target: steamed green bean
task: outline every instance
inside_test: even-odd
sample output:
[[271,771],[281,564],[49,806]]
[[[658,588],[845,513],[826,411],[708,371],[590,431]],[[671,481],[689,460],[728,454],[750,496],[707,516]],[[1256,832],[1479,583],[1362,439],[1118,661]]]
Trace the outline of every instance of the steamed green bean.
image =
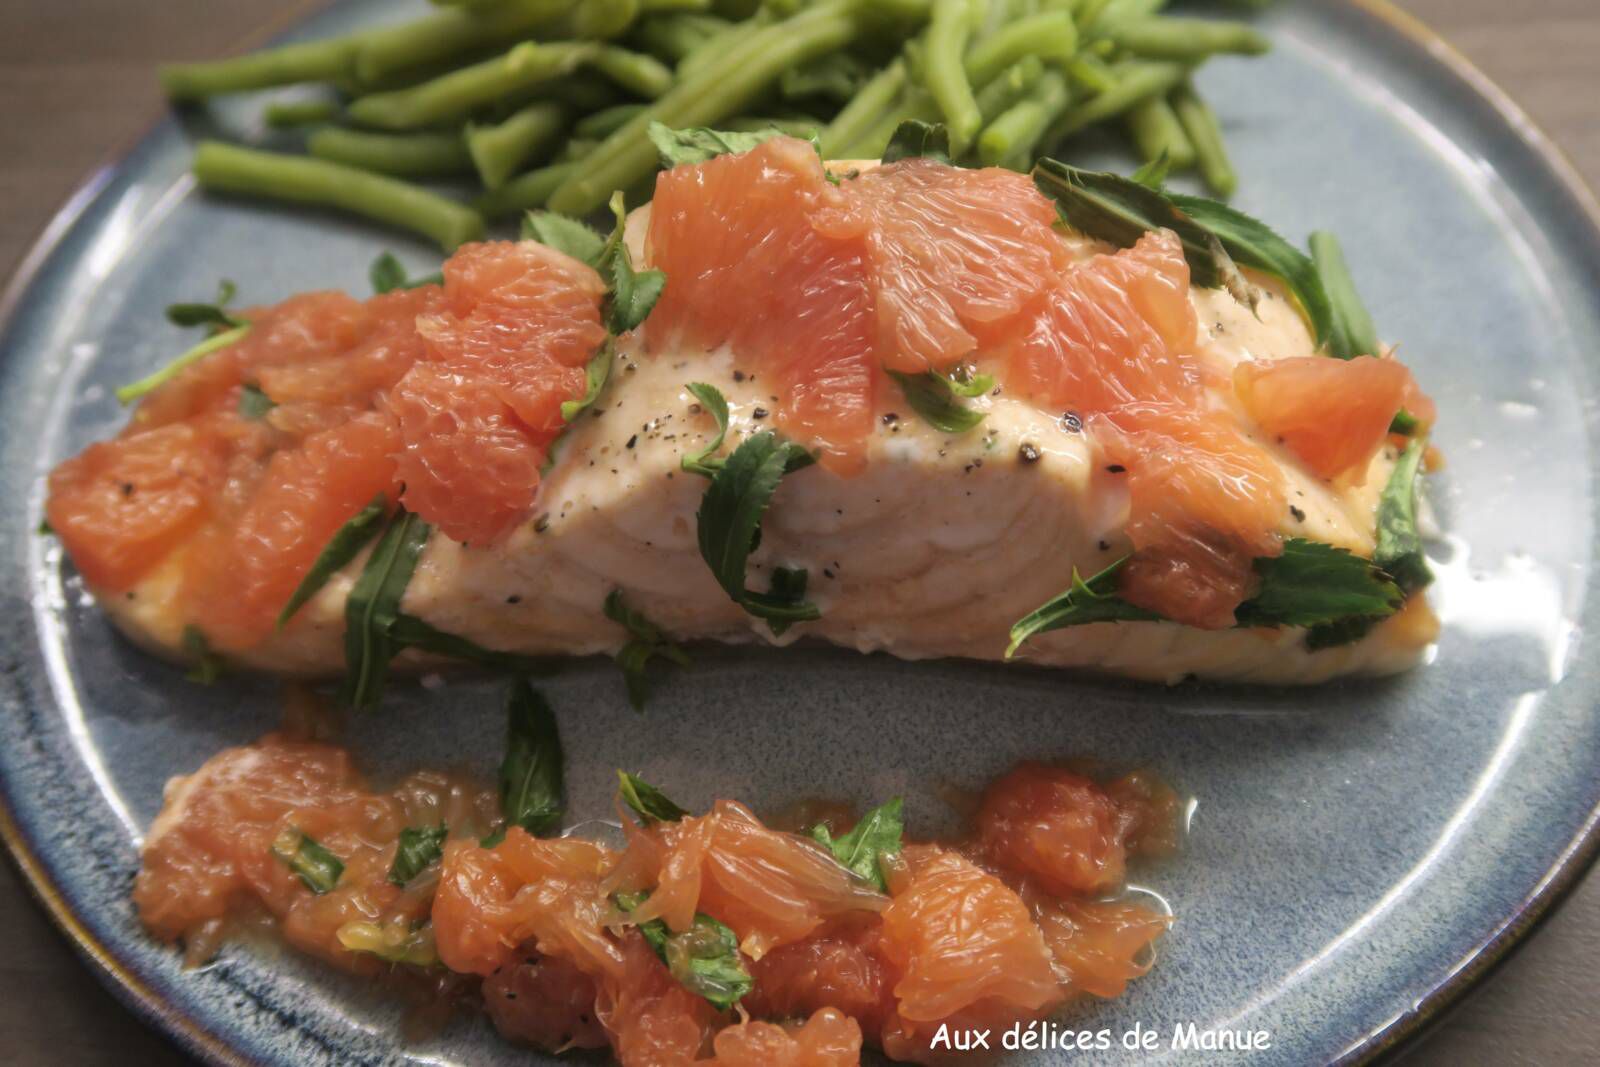
[[355,77],[363,84],[378,84],[390,76],[433,66],[494,47],[510,45],[590,0],[504,0],[481,10],[443,9],[420,19],[359,34],[353,60]]
[[973,28],[973,6],[969,0],[935,0],[926,41],[926,84],[939,106],[947,127],[952,154],[959,156],[964,154],[982,126],[982,116],[963,59]]
[[977,42],[966,56],[965,65],[966,71],[973,84],[980,85],[987,83],[1007,67],[1031,54],[1047,61],[1064,64],[1076,54],[1078,46],[1077,29],[1068,13],[1057,11],[1042,13],[1018,20]]
[[581,166],[577,160],[553,163],[543,168],[525,173],[511,180],[497,189],[489,191],[479,197],[474,206],[484,216],[491,219],[505,218],[527,211],[544,207],[552,192]]
[[907,83],[906,63],[898,57],[871,79],[854,98],[839,112],[822,132],[820,142],[821,153],[825,159],[838,158],[842,149],[849,147],[862,138],[890,108]]
[[1116,45],[1135,55],[1150,59],[1197,61],[1216,53],[1258,55],[1270,50],[1270,42],[1253,28],[1242,23],[1192,18],[1153,17],[1119,22],[1109,28],[1107,35]]
[[1196,160],[1195,146],[1185,131],[1172,107],[1165,98],[1154,96],[1131,107],[1126,114],[1125,121],[1141,157],[1147,163],[1165,156],[1171,169],[1183,170],[1193,166]]
[[1112,69],[1115,80],[1110,87],[1083,103],[1069,108],[1046,133],[1045,141],[1053,143],[1090,125],[1119,115],[1129,107],[1153,96],[1165,94],[1187,77],[1189,68],[1182,64],[1132,61],[1118,65]]
[[1238,179],[1227,153],[1215,114],[1200,98],[1190,83],[1184,83],[1174,90],[1171,97],[1172,106],[1186,134],[1194,146],[1197,166],[1208,185],[1219,195],[1225,198],[1237,190]]
[[1029,93],[989,124],[980,134],[978,143],[979,157],[987,165],[1023,170],[1032,164],[1035,149],[1049,126],[1068,105],[1070,94],[1066,79],[1058,70],[1051,69],[1044,72]]
[[994,118],[1011,107],[1026,95],[1044,73],[1044,64],[1035,54],[1025,57],[1002,72],[980,88],[977,93],[977,101],[986,123],[992,122]]
[[471,172],[472,162],[460,133],[382,133],[327,126],[313,131],[307,139],[307,150],[312,157],[384,174],[406,177],[436,177]]
[[197,148],[193,165],[194,174],[202,188],[269,199],[336,208],[428,236],[448,252],[467,241],[482,238],[485,229],[482,217],[470,207],[406,182],[339,163],[243,148],[214,141],[203,141]]
[[550,101],[540,101],[529,105],[498,124],[469,126],[463,140],[471,161],[486,188],[492,190],[498,188],[546,149],[551,148],[565,127],[566,117],[562,106]]
[[460,69],[407,89],[377,93],[355,100],[348,109],[351,118],[360,123],[386,129],[414,129],[465,117],[474,111],[556,79],[595,57],[601,46],[587,42],[563,42],[544,44],[525,42],[499,56]]

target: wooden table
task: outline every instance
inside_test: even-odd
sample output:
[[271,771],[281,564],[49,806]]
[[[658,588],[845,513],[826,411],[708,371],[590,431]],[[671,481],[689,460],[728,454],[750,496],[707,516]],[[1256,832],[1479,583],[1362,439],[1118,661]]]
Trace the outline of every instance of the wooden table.
[[[55,209],[91,169],[139,134],[161,107],[152,69],[157,60],[222,55],[264,24],[313,6],[307,2],[263,3],[259,0],[33,0],[12,0],[0,16],[0,270],[8,273]],[[1600,1063],[1600,1013],[1594,1013],[1594,967],[1600,963],[1600,879],[1590,879],[1532,941],[1414,1052],[1410,1062],[1430,1065]],[[1573,158],[1590,183],[1600,187],[1600,9],[1595,0],[1403,0],[1404,5],[1455,43],[1527,108]],[[183,1063],[185,1058],[134,1019],[94,980],[24,891],[9,863],[0,868],[0,1062],[122,1066]]]

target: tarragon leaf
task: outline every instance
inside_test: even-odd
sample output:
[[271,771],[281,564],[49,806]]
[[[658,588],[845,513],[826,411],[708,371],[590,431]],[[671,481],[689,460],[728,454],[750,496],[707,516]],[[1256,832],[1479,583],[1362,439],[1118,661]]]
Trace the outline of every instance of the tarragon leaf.
[[614,361],[615,350],[613,342],[609,339],[596,350],[586,366],[586,391],[579,400],[562,402],[560,409],[563,420],[569,424],[595,402],[604,388],[610,376]]
[[895,797],[864,815],[848,833],[835,838],[823,823],[812,828],[811,836],[830,850],[842,866],[886,893],[887,885],[879,857],[897,854],[900,850],[903,831],[903,798]]
[[623,800],[645,823],[656,822],[675,822],[691,814],[668,798],[661,790],[633,774],[618,770],[619,792]]
[[658,270],[635,271],[630,254],[623,238],[626,218],[623,196],[620,191],[612,196],[610,205],[616,219],[616,225],[603,254],[601,271],[610,286],[605,313],[606,328],[615,336],[635,329],[643,323],[655,305],[666,285],[666,274]]
[[287,865],[313,893],[321,895],[335,888],[344,870],[344,864],[339,858],[310,837],[291,825],[284,828],[272,843],[271,850],[274,856]]
[[717,434],[706,447],[695,453],[684,454],[680,466],[685,472],[699,474],[706,477],[713,477],[724,464],[724,460],[715,456],[723,445],[729,425],[729,407],[722,393],[712,385],[697,382],[687,384],[686,389],[697,398],[704,410],[711,414],[717,426]]
[[[638,924],[638,930],[677,981],[687,989],[705,999],[720,1011],[728,1011],[752,990],[754,983],[744,964],[734,932],[723,923],[702,913],[696,913],[691,929],[673,934],[662,919],[657,918]],[[612,897],[623,913],[634,911],[649,895],[643,893],[619,894]]]
[[964,394],[959,393],[948,377],[932,371],[915,374],[889,371],[889,375],[896,381],[909,404],[921,418],[943,434],[960,435],[969,432],[984,420],[986,413],[967,406],[961,399]]
[[1331,324],[1327,347],[1330,354],[1340,359],[1350,359],[1362,355],[1377,355],[1380,346],[1375,326],[1370,314],[1359,296],[1338,240],[1331,233],[1315,232],[1310,237],[1311,256],[1330,305]]
[[1380,617],[1394,613],[1403,599],[1402,591],[1368,560],[1335,546],[1300,538],[1286,539],[1281,556],[1256,558],[1254,568],[1261,581],[1257,594],[1238,608],[1235,614],[1239,626],[1316,626],[1343,621],[1353,617]]
[[1153,621],[1162,618],[1158,614],[1128,603],[1117,594],[1117,576],[1129,557],[1124,557],[1085,581],[1074,568],[1070,588],[1022,618],[1010,628],[1010,641],[1004,657],[1009,660],[1025,642],[1037,634],[1072,626],[1102,622]]
[[236,409],[242,418],[254,421],[264,418],[277,404],[258,386],[252,383],[246,383],[241,389]]
[[555,826],[564,812],[563,793],[564,789],[563,752],[554,712],[546,700],[524,680],[519,678],[513,681],[506,697],[507,731],[506,751],[498,775],[501,809],[507,825],[516,825],[533,834],[539,834]]
[[1395,579],[1401,589],[1409,593],[1425,587],[1433,580],[1423,548],[1417,522],[1418,476],[1427,441],[1419,438],[1411,440],[1401,454],[1381,495],[1377,511],[1377,538],[1374,563]]
[[947,165],[955,165],[950,153],[948,130],[943,124],[933,124],[909,118],[897,126],[882,154],[882,162],[886,164],[909,158],[928,158]]
[[401,650],[391,635],[404,593],[432,528],[415,514],[401,510],[389,522],[347,598],[345,617],[345,644],[346,676],[340,692],[342,703],[360,709],[377,704],[392,658]]
[[166,316],[171,323],[180,327],[209,326],[216,333],[244,325],[246,321],[229,313],[226,309],[238,291],[232,281],[225,279],[219,283],[218,294],[213,303],[191,302],[170,304],[166,310]]
[[388,874],[388,882],[403,888],[425,870],[440,861],[448,831],[444,822],[434,827],[408,827],[402,830],[399,836],[395,856]]
[[443,277],[441,272],[414,278],[409,277],[406,270],[397,257],[391,252],[386,251],[375,258],[369,269],[369,281],[375,294],[384,294],[397,289],[409,289],[429,285],[443,285]]
[[521,235],[523,239],[536,241],[597,268],[607,243],[606,238],[584,222],[559,213],[545,210],[527,212],[522,222]]
[[652,122],[648,129],[648,136],[657,149],[663,166],[669,168],[681,165],[697,165],[723,155],[747,152],[773,137],[784,136],[782,129],[772,128],[756,131],[720,131],[702,127],[674,129],[659,122]]
[[320,591],[331,577],[351,562],[382,528],[388,505],[386,495],[380,491],[369,504],[340,527],[319,554],[277,617],[276,626],[281,629],[300,608]]
[[691,664],[688,655],[657,626],[641,613],[628,606],[620,589],[614,589],[605,600],[603,610],[606,617],[622,625],[630,635],[630,639],[616,655],[616,661],[623,671],[629,699],[635,710],[643,711],[648,695],[648,682],[646,668],[650,660],[661,657],[683,668]]
[[223,661],[211,650],[208,639],[202,630],[196,626],[190,625],[185,627],[182,633],[182,641],[185,653],[191,661],[191,667],[185,677],[190,681],[205,685],[214,684],[224,673]]

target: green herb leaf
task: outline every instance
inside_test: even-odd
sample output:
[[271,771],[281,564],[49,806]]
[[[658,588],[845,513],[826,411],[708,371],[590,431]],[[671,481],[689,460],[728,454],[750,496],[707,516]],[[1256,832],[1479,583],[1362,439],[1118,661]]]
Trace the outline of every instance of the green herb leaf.
[[1391,422],[1388,432],[1405,436],[1413,436],[1421,430],[1421,421],[1403,407],[1394,417]]
[[388,875],[388,881],[392,884],[403,888],[425,870],[440,861],[448,831],[446,825],[441,822],[437,827],[408,827],[402,830],[399,836],[395,856]]
[[623,196],[620,191],[613,195],[610,206],[616,218],[616,226],[605,250],[602,272],[611,287],[604,315],[608,330],[616,336],[635,329],[645,321],[666,286],[666,274],[658,270],[634,271],[631,256],[623,239],[626,216]]
[[646,668],[651,659],[661,657],[683,668],[691,664],[688,655],[657,626],[641,613],[626,605],[621,589],[614,589],[606,598],[603,608],[606,617],[622,625],[630,635],[630,639],[616,655],[616,661],[623,671],[629,699],[635,710],[643,711],[648,695]]
[[1166,197],[1193,220],[1217,236],[1235,263],[1265,272],[1281,279],[1290,289],[1311,327],[1315,341],[1319,346],[1328,345],[1334,336],[1334,313],[1320,273],[1311,259],[1267,226],[1238,210],[1215,200],[1169,192]]
[[241,417],[254,421],[264,418],[277,404],[258,386],[252,383],[246,383],[241,389],[237,409]]
[[992,375],[979,373],[970,365],[961,365],[945,371],[933,372],[944,383],[950,392],[959,397],[972,398],[984,395],[994,389],[996,383]]
[[414,278],[409,277],[405,268],[393,253],[385,251],[374,260],[369,269],[369,281],[375,294],[384,294],[397,289],[409,289],[427,285],[443,285],[443,278],[441,272]]
[[560,409],[563,420],[569,424],[593,404],[600,394],[608,380],[612,369],[614,358],[614,344],[609,338],[596,351],[586,366],[586,391],[579,400],[562,402]]
[[392,659],[400,650],[390,632],[399,614],[399,606],[432,528],[417,516],[402,509],[389,522],[347,598],[345,617],[345,644],[346,676],[340,692],[342,703],[360,709],[377,704]]
[[934,372],[916,374],[888,371],[889,375],[898,383],[907,401],[920,417],[942,433],[960,435],[969,432],[983,421],[985,414],[964,404],[949,378]]
[[1307,651],[1313,651],[1355,643],[1365,637],[1381,619],[1381,617],[1363,616],[1354,616],[1343,620],[1317,625],[1308,629],[1304,641]]
[[1163,148],[1157,158],[1146,163],[1135,171],[1130,177],[1132,181],[1158,192],[1163,191],[1164,184],[1169,174],[1171,163],[1167,148]]
[[619,792],[625,803],[647,824],[651,822],[676,822],[691,814],[669,799],[662,791],[635,775],[618,770]]
[[749,436],[713,475],[697,514],[699,548],[715,578],[729,596],[750,614],[780,626],[821,618],[818,608],[803,599],[803,572],[790,571],[785,575],[774,574],[774,586],[767,594],[758,593],[745,588],[745,572],[749,556],[758,543],[762,518],[783,476],[814,463],[814,458],[800,445],[780,438],[770,430]]
[[117,400],[125,405],[157,389],[200,360],[243,339],[250,332],[251,324],[245,323],[225,332],[217,333],[189,349],[155,372],[137,381],[118,388],[115,393]]
[[1394,578],[1402,590],[1410,594],[1432,582],[1432,575],[1424,552],[1417,523],[1418,475],[1426,446],[1425,439],[1412,439],[1401,454],[1381,495],[1377,511],[1377,538],[1374,563]]
[[662,165],[669,168],[681,165],[697,165],[723,155],[746,152],[775,137],[784,135],[783,131],[776,128],[746,132],[721,131],[700,127],[674,129],[659,122],[651,122],[647,134],[658,151]]
[[53,536],[56,532],[47,517],[39,522],[36,532],[39,536]]
[[1358,294],[1338,240],[1327,232],[1317,232],[1310,235],[1311,256],[1330,304],[1331,326],[1327,347],[1330,355],[1343,359],[1350,359],[1360,355],[1377,355],[1380,346],[1373,320]]
[[344,870],[344,865],[340,859],[317,842],[289,824],[277,837],[271,847],[273,855],[288,866],[313,893],[321,895],[335,888]]
[[1122,248],[1132,247],[1148,231],[1169,228],[1179,237],[1195,284],[1207,288],[1224,288],[1242,303],[1254,308],[1259,295],[1249,286],[1217,236],[1182,212],[1163,194],[1130,179],[1107,172],[1086,171],[1045,157],[1034,166],[1032,176],[1037,187],[1055,202],[1062,220],[1069,226],[1089,236]]
[[506,700],[508,727],[506,752],[499,770],[499,788],[502,812],[508,825],[519,826],[530,833],[539,834],[553,828],[563,816],[563,752],[555,716],[547,701],[524,680],[519,678],[512,682]]
[[1236,619],[1239,626],[1314,626],[1345,621],[1352,617],[1380,617],[1394,613],[1403,599],[1401,592],[1372,562],[1341,548],[1306,539],[1294,538],[1285,540],[1281,556],[1257,558],[1253,565],[1262,582],[1256,595],[1237,609]]
[[887,884],[880,862],[881,857],[894,855],[900,851],[903,831],[903,798],[896,797],[865,814],[849,832],[837,838],[832,837],[826,825],[820,823],[812,829],[811,836],[830,850],[841,865],[886,893]]
[[729,407],[722,393],[713,386],[705,383],[689,383],[685,388],[697,398],[704,410],[711,414],[717,425],[717,433],[710,443],[698,452],[685,455],[681,461],[681,470],[711,478],[724,466],[724,460],[714,457],[724,443],[729,423]]
[[539,210],[527,212],[521,228],[522,239],[536,241],[590,265],[598,269],[601,258],[607,247],[607,239],[587,224],[556,212]]
[[1129,557],[1124,557],[1085,581],[1074,568],[1070,588],[1021,619],[1011,627],[1009,644],[1004,657],[1009,660],[1025,642],[1037,634],[1072,626],[1101,622],[1152,621],[1160,619],[1158,614],[1125,602],[1117,593],[1117,576]]
[[229,314],[225,309],[237,293],[233,282],[225,279],[219,283],[218,295],[214,303],[178,303],[167,306],[166,315],[171,323],[181,327],[210,326],[216,333],[244,325],[245,321]]
[[948,130],[943,124],[933,124],[909,118],[897,126],[882,154],[882,162],[887,164],[908,158],[928,158],[947,165],[955,165],[950,153]]
[[[720,1011],[728,1011],[753,989],[753,980],[744,966],[736,935],[730,928],[709,916],[697,912],[690,930],[674,934],[659,917],[640,924],[636,927],[677,981],[690,991],[704,998]],[[616,894],[613,898],[619,909],[626,913],[635,910],[649,895],[640,894]]]
[[311,566],[277,617],[276,626],[281,629],[304,604],[317,594],[332,576],[350,563],[381,529],[387,510],[387,498],[381,491],[371,502],[336,531]]
[[224,673],[224,666],[222,660],[212,652],[204,632],[196,626],[190,625],[183,628],[182,641],[185,653],[192,662],[191,668],[185,675],[186,679],[204,685],[214,684]]
[[515,674],[544,675],[552,673],[556,669],[552,660],[485,648],[467,638],[440,630],[419,617],[399,612],[387,629],[386,634],[396,649],[413,648],[423,652]]

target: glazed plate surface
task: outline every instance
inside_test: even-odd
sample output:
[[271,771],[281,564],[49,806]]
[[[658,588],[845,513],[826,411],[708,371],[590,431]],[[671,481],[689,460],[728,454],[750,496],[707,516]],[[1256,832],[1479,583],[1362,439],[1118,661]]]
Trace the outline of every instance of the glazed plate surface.
[[[1171,690],[955,662],[912,664],[821,649],[709,651],[661,684],[646,717],[632,713],[609,661],[581,660],[542,684],[562,718],[573,821],[608,816],[616,766],[637,770],[691,808],[728,795],[770,810],[819,794],[868,804],[904,792],[913,835],[950,829],[949,791],[976,787],[1020,759],[1091,756],[1112,768],[1154,767],[1196,801],[1182,855],[1136,874],[1179,915],[1154,971],[1118,1002],[1082,1004],[1062,1024],[1112,1032],[1096,1062],[1302,1063],[1368,1059],[1410,1033],[1520,936],[1592,859],[1600,780],[1600,665],[1583,640],[1596,626],[1594,443],[1600,340],[1600,235],[1590,203],[1525,123],[1438,51],[1375,7],[1342,0],[1299,0],[1263,19],[1278,48],[1266,59],[1208,64],[1202,85],[1221,113],[1243,182],[1237,204],[1299,240],[1318,227],[1338,233],[1377,320],[1439,403],[1446,468],[1428,487],[1444,536],[1432,547],[1444,633],[1431,663],[1402,678],[1295,691],[1182,686]],[[199,972],[142,936],[128,900],[141,835],[158,809],[163,781],[275,726],[281,702],[276,685],[237,677],[203,688],[119,640],[38,527],[44,472],[124,420],[110,389],[163,362],[185,342],[160,310],[234,278],[247,302],[271,302],[308,287],[365,292],[368,262],[391,247],[414,269],[434,269],[434,251],[345,220],[204,198],[185,175],[189,138],[207,126],[259,138],[258,101],[230,100],[205,118],[167,119],[69,204],[11,290],[0,335],[0,486],[13,503],[0,518],[0,780],[12,848],[57,915],[123,997],[208,1060],[280,1064],[525,1063],[537,1057],[499,1042],[483,1020],[463,1019],[422,1042],[402,1043],[399,1008],[328,969],[270,949],[236,946]],[[425,764],[493,771],[504,731],[495,682],[457,681],[439,689],[394,685],[382,708],[348,724],[359,762],[379,781]],[[1172,1049],[1174,1026],[1269,1032],[1268,1050],[1232,1055]],[[395,15],[390,0],[350,0],[298,27],[291,37],[322,35]],[[1155,1052],[1125,1052],[1120,1036],[1138,1025],[1159,1032]],[[1127,166],[1121,155],[1088,151],[1072,162]],[[1030,1067],[1084,1054],[1017,1053]]]

